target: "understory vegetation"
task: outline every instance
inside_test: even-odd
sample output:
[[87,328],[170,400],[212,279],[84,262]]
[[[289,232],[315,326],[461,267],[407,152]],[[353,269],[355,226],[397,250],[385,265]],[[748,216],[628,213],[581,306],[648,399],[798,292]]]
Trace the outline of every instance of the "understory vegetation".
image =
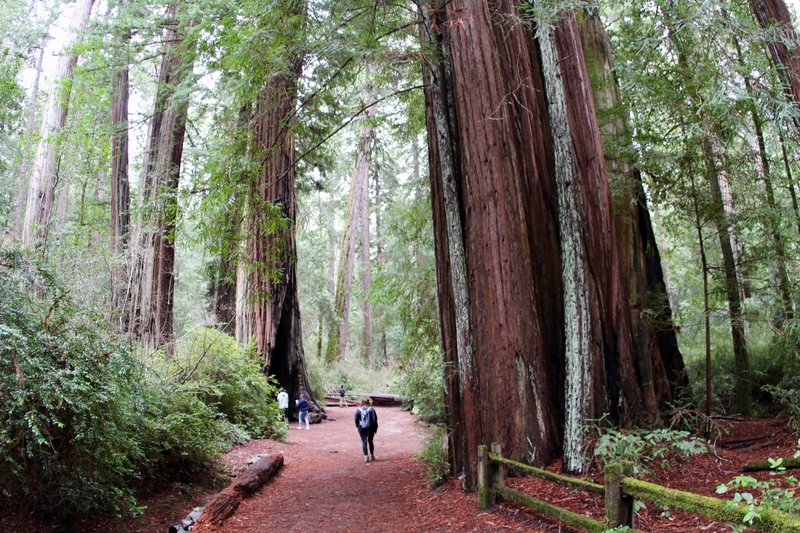
[[234,341],[219,331],[200,329],[179,342],[174,359],[152,356],[144,358],[133,353],[125,339],[109,334],[103,320],[75,303],[63,284],[52,274],[15,250],[0,249],[0,361],[0,424],[0,487],[4,496],[27,503],[41,514],[62,520],[97,511],[124,512],[134,507],[136,490],[161,479],[185,478],[207,467],[218,452],[252,437],[282,437],[285,428],[274,400],[275,386],[265,380],[251,351],[238,349]]

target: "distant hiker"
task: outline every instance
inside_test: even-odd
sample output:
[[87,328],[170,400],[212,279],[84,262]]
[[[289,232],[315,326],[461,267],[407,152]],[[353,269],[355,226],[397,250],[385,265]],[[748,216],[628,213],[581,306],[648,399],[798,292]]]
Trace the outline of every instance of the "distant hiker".
[[373,438],[378,429],[378,420],[376,411],[370,404],[368,399],[364,398],[355,413],[355,423],[362,441],[362,449],[365,462],[375,461]]
[[345,389],[344,385],[341,385],[339,391],[339,407],[347,407],[347,404],[345,398]]
[[300,398],[296,402],[296,406],[298,409],[298,429],[302,429],[302,423],[305,418],[306,430],[310,429],[309,412],[309,403],[305,394],[306,393],[301,393]]
[[277,396],[278,405],[280,410],[282,411],[285,423],[289,423],[288,415],[289,399],[288,393],[286,391],[282,386]]

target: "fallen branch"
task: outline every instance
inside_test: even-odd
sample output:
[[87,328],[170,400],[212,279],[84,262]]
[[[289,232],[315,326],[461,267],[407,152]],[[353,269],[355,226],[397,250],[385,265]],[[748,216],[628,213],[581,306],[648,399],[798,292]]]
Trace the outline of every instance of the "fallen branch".
[[751,463],[740,468],[741,472],[767,471],[772,469],[772,464],[779,460],[781,461],[779,467],[789,469],[800,468],[800,458],[795,458],[781,458],[777,460],[762,460]]
[[214,526],[219,526],[234,513],[243,500],[254,493],[262,486],[279,472],[283,465],[284,459],[282,454],[265,456],[255,462],[252,466],[221,492],[217,494],[205,508],[202,515],[196,524],[210,524]]

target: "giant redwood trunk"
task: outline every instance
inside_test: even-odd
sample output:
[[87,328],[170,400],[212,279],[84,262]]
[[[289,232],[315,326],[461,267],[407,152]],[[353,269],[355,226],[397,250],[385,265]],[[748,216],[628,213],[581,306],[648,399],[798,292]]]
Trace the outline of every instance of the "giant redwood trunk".
[[58,162],[63,141],[62,136],[67,117],[71,88],[78,57],[71,48],[76,44],[82,32],[88,25],[94,0],[80,0],[76,6],[70,28],[72,39],[65,47],[59,59],[43,113],[38,142],[30,176],[26,206],[22,229],[22,240],[25,245],[31,247],[38,245],[45,251],[50,227],[50,221],[59,179],[59,167]]
[[638,376],[638,354],[631,330],[628,303],[611,212],[611,200],[592,98],[574,15],[566,13],[551,25],[533,28],[519,21],[531,19],[514,1],[454,1],[424,5],[425,29],[434,46],[426,70],[426,94],[439,298],[445,359],[451,361],[446,378],[455,470],[465,473],[465,487],[475,488],[477,445],[497,441],[508,456],[542,465],[563,453],[568,470],[581,468],[582,424],[607,412],[618,422],[635,422],[647,418]]
[[[315,419],[324,413],[314,398],[309,384],[303,348],[296,270],[296,222],[294,113],[297,102],[297,85],[303,62],[300,49],[291,49],[292,57],[286,58],[285,70],[273,72],[260,91],[254,109],[252,124],[256,155],[261,163],[261,171],[250,185],[247,221],[250,237],[246,245],[249,262],[247,283],[244,288],[247,319],[258,353],[262,356],[265,375],[274,375],[295,399],[302,390],[310,398]],[[298,43],[302,29],[303,1],[287,0],[279,6],[285,10],[288,23],[285,29]]]
[[131,289],[129,293],[129,327],[149,351],[164,347],[169,355],[172,349],[173,333],[175,242],[178,215],[178,189],[189,100],[177,90],[191,76],[195,45],[185,40],[178,21],[178,6],[173,4],[168,13],[168,25],[164,32],[164,49],[154,110],[150,123],[145,159],[145,171],[143,193],[143,214],[139,229],[139,246],[132,259]]
[[664,402],[675,399],[681,388],[688,388],[688,379],[678,343],[656,238],[654,233],[640,172],[633,164],[625,149],[615,151],[614,146],[629,142],[630,132],[626,119],[626,110],[622,108],[619,87],[613,73],[613,58],[603,24],[596,8],[586,10],[582,15],[579,26],[582,44],[599,119],[600,130],[604,142],[606,166],[612,190],[615,228],[630,307],[631,325],[638,354],[640,385],[647,410],[655,415]]

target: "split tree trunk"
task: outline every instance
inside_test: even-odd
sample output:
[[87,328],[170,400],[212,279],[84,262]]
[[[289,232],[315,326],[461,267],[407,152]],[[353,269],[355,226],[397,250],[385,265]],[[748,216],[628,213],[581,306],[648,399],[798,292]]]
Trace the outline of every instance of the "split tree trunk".
[[614,211],[614,222],[627,292],[629,296],[631,324],[638,354],[640,387],[647,410],[655,416],[665,403],[675,399],[679,388],[688,388],[688,381],[672,318],[672,312],[657,242],[654,232],[640,173],[623,150],[608,149],[631,138],[630,133],[613,69],[613,57],[603,24],[596,8],[584,11],[579,27],[589,75],[591,79],[594,101],[600,116],[607,118],[599,124],[605,147],[605,160],[611,186]]
[[465,475],[465,487],[475,489],[477,445],[498,441],[508,456],[543,465],[561,453],[562,445],[571,469],[579,469],[580,425],[605,412],[621,423],[648,419],[637,374],[639,363],[631,331],[628,303],[611,212],[611,200],[592,98],[574,15],[568,13],[548,27],[531,28],[519,20],[530,20],[530,13],[521,13],[514,1],[448,1],[423,5],[426,36],[434,44],[426,72],[426,101],[435,242],[443,347],[445,355],[447,401],[451,425],[454,468]]
[[[335,318],[329,338],[325,358],[329,362],[340,360],[346,352],[349,334],[349,324],[350,302],[355,260],[355,251],[358,235],[357,230],[361,229],[362,218],[368,215],[368,205],[370,152],[374,131],[371,121],[375,113],[374,97],[370,94],[373,103],[364,110],[364,122],[359,137],[352,177],[347,220],[342,240],[335,292],[334,309]],[[367,247],[369,244],[368,225],[367,227]],[[367,214],[363,213],[366,204]],[[362,248],[364,238],[362,229]]]
[[81,0],[76,6],[70,28],[71,40],[65,47],[58,62],[42,118],[38,143],[31,173],[22,231],[22,242],[29,247],[40,246],[44,254],[46,248],[52,210],[59,178],[58,167],[59,152],[63,143],[62,131],[66,123],[74,70],[79,56],[72,53],[72,48],[80,40],[80,34],[88,25],[94,0]]

